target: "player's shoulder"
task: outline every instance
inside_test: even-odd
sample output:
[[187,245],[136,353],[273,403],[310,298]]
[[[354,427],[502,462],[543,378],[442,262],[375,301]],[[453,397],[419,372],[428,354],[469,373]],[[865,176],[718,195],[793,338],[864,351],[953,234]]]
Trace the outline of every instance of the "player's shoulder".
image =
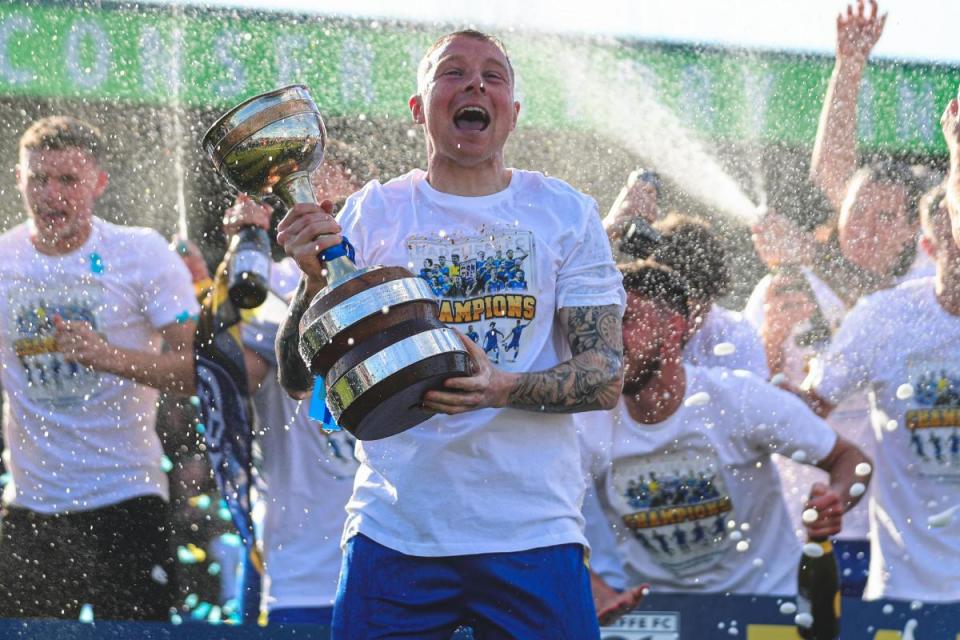
[[861,320],[872,319],[890,319],[896,316],[897,312],[906,308],[916,308],[917,303],[931,297],[935,285],[933,277],[928,277],[910,280],[895,287],[880,290],[864,296],[856,303],[851,311],[850,316]]
[[409,206],[411,192],[415,189],[417,181],[422,180],[426,174],[422,169],[413,169],[407,173],[384,182],[377,179],[373,179],[366,183],[363,187],[347,198],[339,216],[342,225],[344,218],[356,216],[374,216],[381,211],[385,213],[394,211],[401,206]]
[[172,253],[168,242],[160,233],[151,228],[140,226],[116,224],[99,218],[94,218],[94,227],[102,240],[103,250],[113,252],[118,252],[138,261],[148,261],[158,256],[166,256]]
[[772,393],[776,394],[782,391],[751,371],[743,369],[731,369],[723,367],[714,367],[686,365],[688,381],[688,389],[691,395],[702,391],[707,393],[711,402],[715,400],[722,403],[739,404],[746,398],[756,394]]
[[580,191],[562,179],[545,175],[541,172],[517,169],[512,169],[514,178],[518,183],[518,192],[526,193],[540,201],[555,202],[567,204],[559,211],[568,211],[582,216],[590,213],[594,213],[597,208],[594,198]]
[[0,251],[6,252],[11,250],[18,249],[29,244],[30,228],[28,221],[24,221],[5,231],[0,236]]

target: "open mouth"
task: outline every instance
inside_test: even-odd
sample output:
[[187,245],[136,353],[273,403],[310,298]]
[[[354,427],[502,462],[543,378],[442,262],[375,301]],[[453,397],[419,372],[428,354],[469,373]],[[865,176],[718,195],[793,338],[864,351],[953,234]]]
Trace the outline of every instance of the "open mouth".
[[481,107],[473,106],[467,106],[458,110],[454,116],[454,123],[457,128],[463,130],[478,131],[482,131],[486,129],[490,122],[490,117],[487,111]]

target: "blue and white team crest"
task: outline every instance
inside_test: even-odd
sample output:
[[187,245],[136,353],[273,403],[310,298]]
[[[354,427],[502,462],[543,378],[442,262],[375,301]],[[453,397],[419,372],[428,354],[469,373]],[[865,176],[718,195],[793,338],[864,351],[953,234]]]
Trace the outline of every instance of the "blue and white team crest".
[[637,456],[616,461],[612,473],[612,487],[608,487],[608,495],[626,528],[624,535],[633,537],[654,561],[679,576],[696,574],[718,561],[729,546],[726,524],[733,510],[733,503],[726,489],[716,455],[711,451],[686,451],[675,453],[660,453],[650,456]]
[[87,401],[100,390],[100,375],[91,368],[66,360],[57,349],[53,317],[58,316],[65,320],[89,322],[96,332],[100,325],[98,315],[101,305],[103,290],[98,284],[77,283],[68,289],[45,286],[38,283],[24,282],[23,286],[10,288],[7,323],[8,339],[23,369],[26,383],[25,394],[31,400],[61,406]]
[[535,243],[531,232],[510,227],[498,227],[472,236],[435,234],[430,236],[414,236],[407,239],[407,246],[413,271],[428,282],[440,301],[440,321],[455,327],[481,347],[493,363],[508,368],[523,357],[526,329],[536,316],[537,298],[531,291],[535,282]]
[[927,357],[908,361],[909,382],[913,389],[913,396],[909,400],[914,406],[905,413],[905,426],[908,433],[911,452],[921,475],[942,477],[955,481],[960,481],[960,374],[957,363],[946,359],[938,360]]

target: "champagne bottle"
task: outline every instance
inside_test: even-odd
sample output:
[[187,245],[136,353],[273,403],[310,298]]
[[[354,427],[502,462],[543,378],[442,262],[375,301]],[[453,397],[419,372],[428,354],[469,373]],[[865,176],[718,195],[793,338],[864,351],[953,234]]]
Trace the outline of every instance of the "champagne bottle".
[[271,261],[270,256],[270,241],[266,230],[253,226],[247,226],[240,229],[231,243],[230,251],[231,255],[228,266],[228,290],[231,301],[239,308],[248,309],[257,307],[263,303],[267,295]]
[[832,546],[829,540],[812,540],[805,545],[801,556],[798,575],[797,616],[796,621],[799,635],[806,640],[836,640],[840,634],[840,622],[841,600],[838,569]]

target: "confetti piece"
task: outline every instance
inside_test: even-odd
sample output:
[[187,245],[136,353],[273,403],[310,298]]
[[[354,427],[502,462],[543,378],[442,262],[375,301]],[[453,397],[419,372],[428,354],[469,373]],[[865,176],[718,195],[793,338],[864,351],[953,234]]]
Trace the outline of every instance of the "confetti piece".
[[729,342],[722,342],[717,344],[713,348],[713,352],[715,356],[722,357],[732,355],[737,351],[735,345]]
[[189,498],[188,503],[192,506],[201,510],[205,511],[210,508],[212,501],[209,495],[205,494],[200,494],[200,495]]
[[872,471],[872,466],[868,463],[863,462],[856,465],[855,470],[856,475],[862,477],[868,476]]
[[199,603],[195,609],[191,613],[191,618],[195,620],[205,620],[209,614],[213,606],[209,603],[204,601]]
[[192,396],[191,396],[189,401],[192,406],[196,408],[200,407],[201,402],[199,397],[195,395],[194,395]]
[[780,605],[779,610],[781,614],[788,615],[794,614],[797,610],[797,606],[792,602],[785,602]]
[[164,454],[161,457],[160,465],[161,469],[164,473],[168,473],[172,470],[174,465],[168,456]]
[[805,462],[807,459],[807,453],[803,450],[797,450],[791,455],[791,459],[796,462],[801,463]]
[[697,407],[707,405],[711,399],[710,395],[706,392],[701,391],[693,394],[684,401],[684,406],[689,407]]
[[187,595],[184,602],[185,606],[189,609],[196,607],[199,601],[199,595],[191,593]]
[[192,553],[185,547],[181,545],[177,547],[177,557],[178,561],[182,564],[196,564],[196,559]]
[[79,622],[87,624],[92,624],[94,621],[94,612],[93,608],[91,604],[83,604],[79,616]]
[[170,623],[175,626],[182,624],[183,620],[179,613],[173,612],[170,617]]
[[159,584],[164,585],[168,584],[169,580],[167,573],[160,565],[154,565],[154,567],[152,568],[150,576],[153,581]]
[[807,524],[811,524],[818,519],[819,515],[816,509],[810,509],[803,510],[801,518],[803,522]]
[[216,576],[220,574],[221,570],[221,567],[219,563],[213,562],[208,566],[207,573],[212,576]]
[[222,610],[220,606],[212,606],[207,619],[211,624],[220,624],[222,621]]
[[899,386],[896,391],[896,397],[901,400],[907,400],[913,397],[914,393],[914,390],[912,385],[908,383],[904,383]]
[[802,546],[803,555],[813,558],[818,558],[823,556],[825,552],[821,545],[814,543],[807,543]]
[[853,484],[850,488],[850,495],[853,497],[858,497],[863,495],[866,490],[866,486],[862,483],[858,482]]
[[195,429],[197,433],[202,435],[205,434],[206,428],[204,424],[205,423],[197,423]]
[[929,528],[942,528],[948,526],[952,523],[954,514],[960,507],[960,505],[956,505],[944,511],[928,517],[927,524]]
[[230,512],[227,507],[223,507],[219,509],[217,513],[220,520],[227,522],[231,521],[232,517]]
[[238,547],[242,545],[242,541],[239,535],[234,533],[227,533],[221,535],[220,539],[225,545],[233,547]]
[[786,375],[782,373],[778,373],[770,378],[770,383],[777,386],[784,384],[787,380]]
[[95,274],[99,274],[103,273],[104,269],[104,264],[101,256],[98,253],[94,252],[89,255],[90,265],[90,269],[91,273]]
[[8,472],[6,473],[0,474],[0,487],[7,485],[12,479],[12,475]]

